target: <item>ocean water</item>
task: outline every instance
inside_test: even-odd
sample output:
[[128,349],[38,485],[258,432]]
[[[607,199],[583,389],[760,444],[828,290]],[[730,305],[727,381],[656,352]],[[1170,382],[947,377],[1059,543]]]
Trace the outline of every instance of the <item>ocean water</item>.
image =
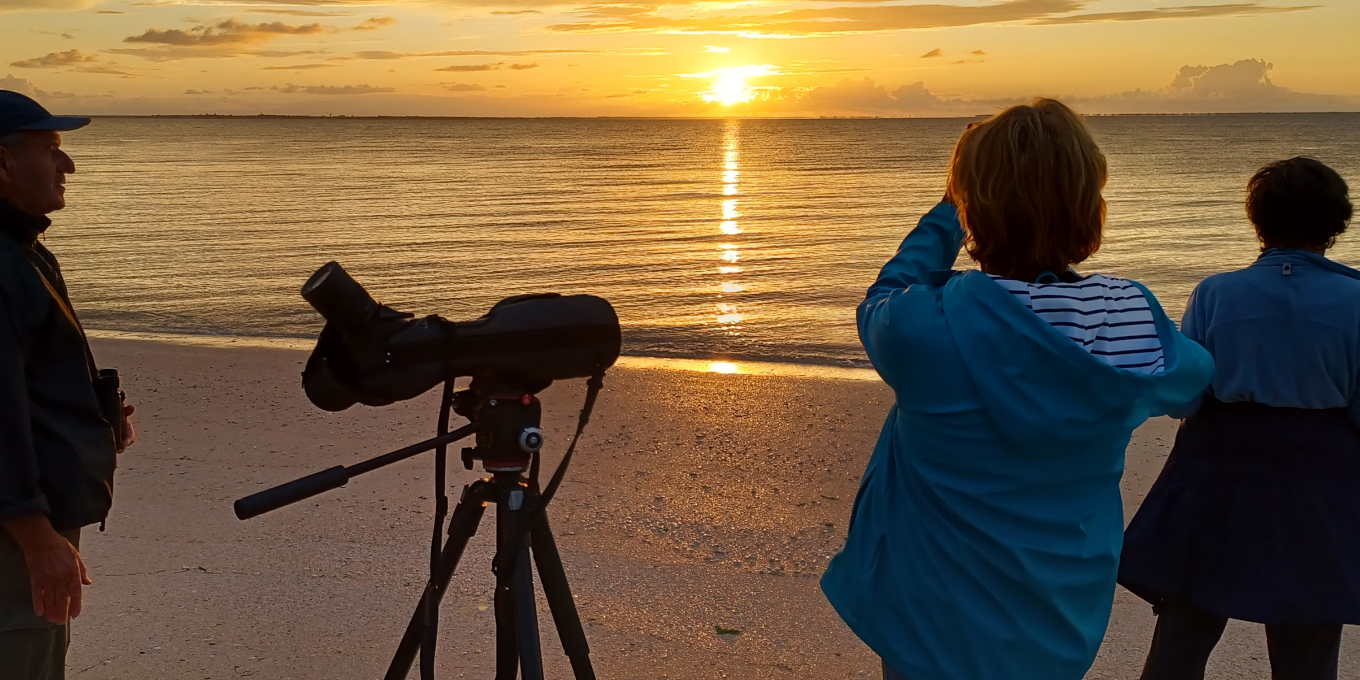
[[[283,338],[314,337],[322,322],[297,293],[310,273],[329,260],[338,260],[380,301],[405,311],[462,320],[478,317],[503,296],[544,291],[599,294],[614,303],[624,326],[624,352],[629,355],[863,365],[854,323],[854,307],[901,239],[941,195],[949,154],[967,120],[257,119],[102,118],[64,138],[79,171],[68,182],[68,208],[55,216],[46,243],[59,255],[86,327],[108,331]],[[1110,163],[1109,216],[1104,248],[1080,270],[1134,278],[1147,284],[1176,318],[1195,283],[1207,275],[1246,266],[1258,251],[1243,205],[1245,183],[1257,166],[1296,154],[1317,156],[1352,182],[1360,181],[1360,114],[1104,117],[1089,121]],[[1331,255],[1346,264],[1360,265],[1360,235],[1343,238]]]

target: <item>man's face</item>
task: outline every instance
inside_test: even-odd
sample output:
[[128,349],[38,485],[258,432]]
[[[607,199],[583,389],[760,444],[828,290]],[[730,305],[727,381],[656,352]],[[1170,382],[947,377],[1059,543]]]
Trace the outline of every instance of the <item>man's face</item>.
[[59,133],[47,131],[24,131],[6,137],[0,149],[0,198],[26,213],[36,216],[44,215],[64,208],[65,176],[75,172],[73,161],[60,147],[61,139]]

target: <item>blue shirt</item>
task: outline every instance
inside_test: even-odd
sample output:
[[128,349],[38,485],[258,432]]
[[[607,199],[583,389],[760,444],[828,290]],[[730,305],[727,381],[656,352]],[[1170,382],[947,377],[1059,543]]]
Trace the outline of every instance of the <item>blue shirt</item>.
[[1182,330],[1185,335],[1205,347],[1214,356],[1217,372],[1209,393],[1224,402],[1249,401],[1273,406],[1313,409],[1349,408],[1353,422],[1360,422],[1360,272],[1311,252],[1294,249],[1269,249],[1249,268],[1205,278],[1193,293],[1184,316]]
[[928,213],[885,267],[858,310],[859,333],[871,362],[897,396],[862,480],[845,546],[823,574],[822,590],[853,631],[905,677],[935,680],[1079,680],[1088,670],[1102,641],[1111,610],[1124,527],[1120,486],[1125,450],[1133,430],[1148,418],[1192,403],[1210,382],[1213,368],[1208,352],[1180,334],[1145,287],[1132,284],[1145,299],[1164,354],[1165,370],[1152,374],[1113,367],[1036,314],[1022,300],[982,272],[950,272],[963,236],[954,207],[943,203]]

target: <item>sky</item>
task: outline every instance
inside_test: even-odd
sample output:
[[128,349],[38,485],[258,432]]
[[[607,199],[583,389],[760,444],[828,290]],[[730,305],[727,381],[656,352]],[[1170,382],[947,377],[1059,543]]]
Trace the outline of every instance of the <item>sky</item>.
[[482,116],[929,116],[986,114],[1036,96],[1056,97],[1089,114],[1288,111],[1360,111],[1360,0],[746,0],[734,3],[685,0],[387,0],[0,0],[0,88],[24,92],[63,114],[245,114]]

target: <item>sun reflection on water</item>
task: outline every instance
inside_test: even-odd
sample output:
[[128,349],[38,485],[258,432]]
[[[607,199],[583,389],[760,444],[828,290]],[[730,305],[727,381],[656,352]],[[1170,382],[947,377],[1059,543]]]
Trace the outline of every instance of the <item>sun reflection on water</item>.
[[729,362],[713,362],[709,364],[709,372],[725,374],[736,374],[738,371],[738,367],[735,363]]
[[[722,202],[722,214],[723,220],[735,220],[740,216],[736,208],[738,202],[737,199],[727,199]],[[733,187],[735,191],[735,185],[726,185]]]
[[[723,333],[730,336],[740,336],[745,317],[732,297],[746,291],[746,285],[737,280],[720,280],[717,288],[719,301],[715,303],[716,321]],[[728,120],[726,124],[724,137],[722,181],[724,197],[739,195],[737,181],[739,174],[739,134],[740,120]],[[738,222],[738,198],[724,198],[721,202],[721,220],[717,228],[722,235],[733,236],[743,233]],[[720,258],[726,265],[719,267],[719,275],[739,274],[743,269],[735,264],[741,259],[740,244],[731,242],[719,244]],[[719,361],[712,366],[730,366],[731,370],[711,369],[715,372],[736,373],[736,365]]]

